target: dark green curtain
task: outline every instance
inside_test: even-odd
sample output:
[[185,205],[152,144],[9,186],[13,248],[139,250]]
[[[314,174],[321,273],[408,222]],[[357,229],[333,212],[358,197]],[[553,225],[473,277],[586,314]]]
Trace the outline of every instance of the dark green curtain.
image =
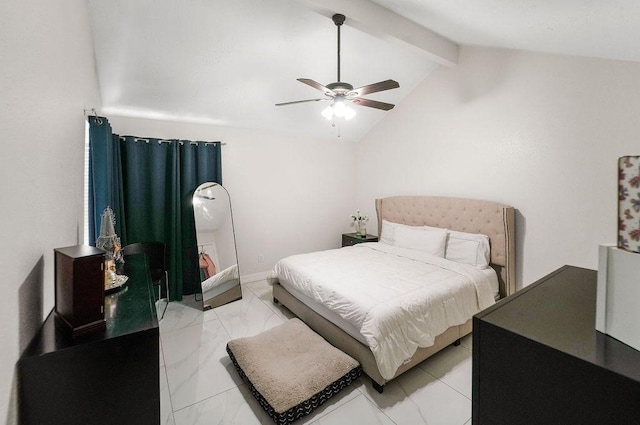
[[90,116],[88,119],[89,123],[89,210],[88,214],[89,220],[89,241],[93,246],[100,234],[101,214],[107,206],[111,206],[116,216],[116,231],[122,241],[126,240],[126,227],[124,223],[125,218],[122,211],[122,169],[120,161],[120,146],[117,142],[118,136],[112,134],[112,128],[106,118]]
[[123,137],[113,134],[106,118],[90,117],[90,210],[90,217],[94,217],[94,234],[90,241],[95,242],[95,236],[99,235],[100,215],[106,205],[111,205],[116,217],[116,230],[123,245],[138,242],[164,241],[168,246],[168,269],[171,300],[180,300],[183,295],[199,292],[200,288],[195,227],[192,203],[192,196],[198,185],[209,181],[222,183],[221,168],[221,144],[217,142],[194,142],[186,140],[165,140],[129,136]]

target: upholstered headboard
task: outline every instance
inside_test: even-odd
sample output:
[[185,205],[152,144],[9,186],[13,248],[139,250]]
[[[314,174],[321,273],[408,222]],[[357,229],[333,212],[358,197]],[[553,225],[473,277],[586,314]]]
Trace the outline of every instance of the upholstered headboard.
[[378,234],[380,234],[383,219],[391,222],[415,226],[431,226],[472,233],[479,233],[489,236],[491,249],[491,265],[497,272],[500,285],[500,296],[505,297],[515,292],[515,215],[513,207],[489,201],[476,200],[459,198],[422,196],[396,196],[376,200],[376,208],[378,219]]

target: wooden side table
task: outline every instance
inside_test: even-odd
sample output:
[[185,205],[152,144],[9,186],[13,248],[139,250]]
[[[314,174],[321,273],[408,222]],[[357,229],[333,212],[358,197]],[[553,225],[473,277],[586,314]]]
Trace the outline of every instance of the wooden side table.
[[355,233],[343,233],[342,236],[342,247],[355,245],[359,243],[368,242],[377,242],[379,237],[372,235],[368,234],[365,236],[360,236]]

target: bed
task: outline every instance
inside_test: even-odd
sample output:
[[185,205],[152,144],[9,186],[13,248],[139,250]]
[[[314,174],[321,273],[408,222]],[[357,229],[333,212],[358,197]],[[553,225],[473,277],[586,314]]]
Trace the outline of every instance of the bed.
[[[489,241],[490,249],[488,260],[495,283],[495,299],[503,298],[515,292],[514,208],[494,202],[456,198],[418,196],[399,196],[375,200],[378,222],[378,234],[382,235],[383,223],[389,228],[389,223],[417,227],[426,226],[454,231],[486,235]],[[291,276],[281,270],[273,285],[274,302],[281,303],[332,344],[359,361],[377,390],[381,392],[385,383],[398,376],[432,355],[471,332],[471,313],[466,312],[468,317],[455,319],[458,324],[441,329],[428,344],[423,341],[409,358],[404,360],[397,368],[380,362],[379,347],[370,348],[369,335],[361,336],[353,328],[353,323],[349,323],[315,300],[295,288],[291,281]],[[347,252],[354,257],[345,261],[359,264],[358,256],[365,256],[363,252],[374,252],[373,257],[383,255],[379,251],[398,250],[381,244],[360,244],[363,245],[318,253],[322,256],[332,256]],[[415,258],[399,264],[401,269]],[[376,279],[370,272],[365,279]],[[479,291],[480,284],[475,283],[474,290]],[[329,275],[324,273],[325,282]],[[437,268],[443,264],[434,264]]]

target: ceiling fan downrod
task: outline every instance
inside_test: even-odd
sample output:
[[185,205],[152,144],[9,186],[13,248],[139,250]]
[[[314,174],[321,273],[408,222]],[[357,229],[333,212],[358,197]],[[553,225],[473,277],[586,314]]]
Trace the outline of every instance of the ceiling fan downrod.
[[332,17],[334,23],[337,27],[337,82],[341,82],[341,77],[340,72],[341,62],[340,58],[341,48],[341,35],[340,28],[345,20],[345,15],[341,14],[334,14]]

